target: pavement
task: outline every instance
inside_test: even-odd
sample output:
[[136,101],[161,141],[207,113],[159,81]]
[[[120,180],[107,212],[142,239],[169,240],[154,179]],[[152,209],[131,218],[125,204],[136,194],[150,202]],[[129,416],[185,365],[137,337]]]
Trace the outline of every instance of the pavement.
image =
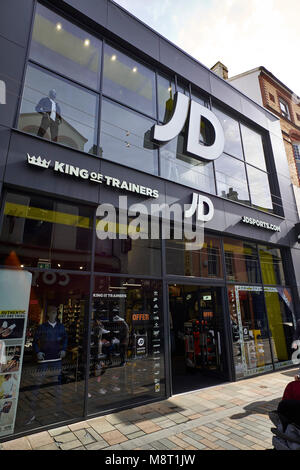
[[226,383],[189,393],[174,396],[164,401],[110,414],[50,430],[37,433],[0,444],[0,450],[153,450],[261,450],[272,449],[272,424],[268,416],[268,412],[277,408],[285,387],[298,372],[297,368],[256,377],[233,383]]

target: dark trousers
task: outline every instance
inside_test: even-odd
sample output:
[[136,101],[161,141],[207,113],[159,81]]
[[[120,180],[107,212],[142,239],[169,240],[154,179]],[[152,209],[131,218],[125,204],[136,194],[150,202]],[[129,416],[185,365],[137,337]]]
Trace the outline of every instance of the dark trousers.
[[292,424],[292,423],[297,425],[300,426],[300,401],[298,400],[282,400],[279,404],[277,410],[281,417],[283,422],[284,430],[285,430],[288,424]]
[[41,122],[40,127],[37,134],[40,137],[44,137],[45,134],[49,127],[50,127],[50,131],[51,139],[52,141],[57,142],[59,121],[58,120],[54,121],[50,118],[48,114],[47,115],[43,115]]

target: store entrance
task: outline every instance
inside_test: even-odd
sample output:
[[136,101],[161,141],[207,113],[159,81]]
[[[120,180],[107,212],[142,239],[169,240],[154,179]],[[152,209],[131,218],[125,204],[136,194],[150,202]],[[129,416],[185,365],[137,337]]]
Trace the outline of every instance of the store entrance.
[[172,385],[173,395],[219,384],[227,379],[223,321],[224,315],[222,306],[221,287],[206,287],[202,286],[171,284],[169,290],[170,328],[171,341]]

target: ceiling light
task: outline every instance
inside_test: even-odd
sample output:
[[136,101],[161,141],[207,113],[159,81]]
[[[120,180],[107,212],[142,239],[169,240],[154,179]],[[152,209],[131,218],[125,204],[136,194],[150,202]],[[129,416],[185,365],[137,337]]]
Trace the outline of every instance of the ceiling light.
[[61,23],[57,23],[56,26],[56,30],[59,31],[63,28],[62,27]]
[[123,286],[136,287],[141,287],[141,284],[127,283],[123,283]]
[[126,287],[117,287],[109,286],[109,290],[117,289],[118,290],[125,290],[128,288]]
[[111,60],[114,61],[115,61],[117,57],[114,53],[114,55],[112,55]]
[[131,70],[135,73],[137,72],[137,67],[135,67]]
[[88,39],[87,38],[84,42],[84,46],[87,47],[89,47],[90,43],[90,40]]

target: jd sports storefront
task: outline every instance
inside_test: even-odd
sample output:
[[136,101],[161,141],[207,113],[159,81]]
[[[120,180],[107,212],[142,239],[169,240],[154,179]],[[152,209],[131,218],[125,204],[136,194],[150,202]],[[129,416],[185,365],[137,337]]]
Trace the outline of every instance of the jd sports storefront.
[[[173,394],[291,366],[291,343],[298,316],[300,251],[294,227],[298,220],[278,119],[109,1],[99,1],[95,11],[93,1],[80,2],[80,12],[75,0],[44,2],[29,1],[18,3],[19,14],[10,28],[10,6],[3,4],[0,8],[7,30],[1,31],[0,46],[6,50],[7,104],[0,108],[0,183],[1,197],[0,220],[0,438],[4,439],[165,398]],[[150,215],[153,203],[178,208],[172,214],[170,237],[127,237],[127,232],[141,211]],[[204,223],[204,240],[192,251],[186,238],[174,238],[175,229],[189,208],[193,208],[194,223]],[[102,240],[98,229],[104,217],[98,205],[117,208],[116,217],[109,231],[116,236]],[[130,213],[120,206],[120,196],[125,196]]]

